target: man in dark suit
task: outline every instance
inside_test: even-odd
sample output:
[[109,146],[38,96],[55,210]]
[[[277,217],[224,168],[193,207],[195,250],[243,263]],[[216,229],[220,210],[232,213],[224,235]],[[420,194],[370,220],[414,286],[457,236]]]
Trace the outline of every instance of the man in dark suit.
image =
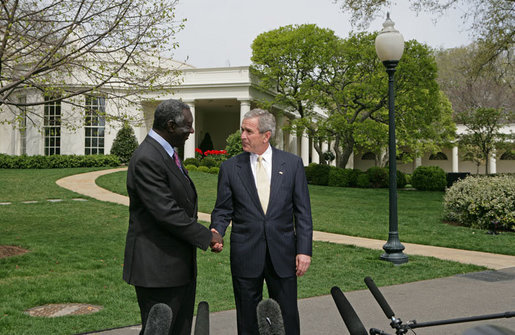
[[312,252],[312,221],[308,188],[302,161],[298,156],[274,148],[268,143],[275,132],[275,117],[265,110],[255,109],[245,114],[241,128],[242,145],[245,152],[222,163],[219,173],[216,205],[211,215],[211,229],[225,236],[227,226],[232,222],[230,241],[231,268],[237,315],[238,334],[258,334],[256,308],[262,297],[263,281],[266,281],[270,297],[278,302],[281,308],[286,334],[299,334],[299,317],[297,303],[297,276],[302,276],[309,268]]
[[180,147],[194,131],[192,127],[193,119],[191,111],[187,105],[177,100],[168,100],[161,103],[155,110],[153,128],[130,159],[127,177],[127,188],[130,200],[130,219],[126,242],[123,278],[127,283],[134,285],[141,313],[143,334],[150,309],[157,303],[165,303],[172,309],[173,317],[169,334],[190,335],[194,306],[196,287],[196,247],[205,250],[210,246],[220,248],[223,242],[221,236],[197,222],[197,194],[193,184],[177,155],[175,148]]

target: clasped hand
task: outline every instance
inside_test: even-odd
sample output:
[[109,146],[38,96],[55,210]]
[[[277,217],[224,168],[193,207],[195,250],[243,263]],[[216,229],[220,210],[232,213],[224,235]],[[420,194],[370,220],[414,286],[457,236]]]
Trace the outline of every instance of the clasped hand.
[[223,242],[224,244],[223,238],[218,231],[213,228],[211,229],[212,235],[212,239],[210,244],[211,250],[212,252],[216,252],[217,253],[222,251],[223,249]]

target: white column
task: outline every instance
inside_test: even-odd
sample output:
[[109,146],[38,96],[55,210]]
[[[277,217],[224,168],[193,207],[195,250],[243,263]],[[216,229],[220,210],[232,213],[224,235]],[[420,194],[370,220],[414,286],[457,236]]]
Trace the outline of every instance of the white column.
[[422,165],[422,158],[420,157],[416,157],[414,163],[414,169],[415,169],[420,166]]
[[328,144],[327,142],[323,142],[321,146],[322,154],[323,154],[328,151]]
[[250,109],[251,105],[249,100],[240,100],[240,125],[241,125],[243,118],[246,113],[250,111]]
[[496,173],[496,150],[494,149],[491,154],[489,158],[489,172],[487,173],[494,174]]
[[452,172],[459,172],[459,161],[458,150],[458,146],[454,146],[452,149]]
[[311,147],[312,163],[316,163],[319,164],[320,162],[320,158],[317,151],[316,150],[314,145],[314,141],[313,139]]
[[301,149],[301,157],[303,161],[304,166],[310,165],[309,164],[309,148],[310,150],[309,143],[309,137],[307,134],[303,133],[301,139],[301,145],[300,143]]
[[345,167],[345,168],[349,169],[353,169],[354,167],[354,153],[350,153],[352,154],[350,155],[347,163]]
[[298,140],[296,135],[292,133],[290,133],[289,140],[289,152],[294,153],[292,154],[298,155],[298,147],[297,142]]
[[[185,142],[184,147],[184,159],[190,158],[194,158],[195,156],[195,151],[196,143],[195,138],[196,138],[195,134],[190,134],[190,135],[187,141]],[[185,102],[190,108],[193,117],[193,121],[192,126],[194,130],[195,128],[195,122],[196,118],[195,111],[195,105],[194,101],[190,101],[192,102]]]
[[276,115],[276,128],[275,143],[275,147],[280,149],[283,150],[287,150],[285,149],[284,140],[284,133],[282,129],[282,126],[284,122],[284,116],[280,115]]
[[[333,152],[333,155],[336,156],[335,153],[334,147],[334,143],[331,143],[330,148],[331,152]],[[336,166],[336,158],[332,160],[330,164],[332,166]]]

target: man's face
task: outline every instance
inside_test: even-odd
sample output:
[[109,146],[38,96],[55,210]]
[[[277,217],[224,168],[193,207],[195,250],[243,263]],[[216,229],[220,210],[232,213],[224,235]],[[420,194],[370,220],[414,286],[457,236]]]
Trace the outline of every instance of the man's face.
[[247,118],[242,121],[241,132],[241,137],[243,150],[247,152],[254,153],[260,155],[264,153],[268,147],[269,141],[271,135],[269,131],[265,132],[263,134],[259,132],[259,122],[257,117],[255,118]]
[[169,129],[170,137],[171,141],[170,142],[172,146],[177,147],[181,147],[185,142],[188,139],[189,135],[194,133],[194,130],[192,126],[193,122],[193,117],[191,111],[188,109],[184,109],[183,112],[184,117],[183,121],[178,124],[172,121],[169,121]]

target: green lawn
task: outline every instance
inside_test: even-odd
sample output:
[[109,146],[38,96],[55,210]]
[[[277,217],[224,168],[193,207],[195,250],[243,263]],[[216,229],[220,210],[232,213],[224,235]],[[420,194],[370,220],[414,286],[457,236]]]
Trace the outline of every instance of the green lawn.
[[[11,205],[0,205],[0,245],[14,245],[29,249],[27,254],[0,259],[0,334],[72,334],[140,323],[138,308],[133,288],[122,281],[123,252],[128,220],[128,210],[125,206],[93,200],[76,201],[78,194],[59,188],[54,182],[59,178],[93,169],[57,169],[53,170],[0,170],[0,202],[11,202]],[[407,264],[398,266],[379,260],[379,251],[315,241],[312,267],[299,281],[299,297],[306,297],[329,294],[330,287],[337,285],[344,291],[364,289],[363,278],[370,275],[379,286],[427,279],[480,270],[485,268],[424,257],[411,256]],[[229,265],[229,244],[221,254],[198,251],[199,270],[197,299],[208,301],[211,312],[234,308]],[[68,303],[87,303],[104,306],[100,312],[89,315],[50,318],[30,317],[22,312],[29,308],[45,304]],[[209,212],[214,203],[217,176],[192,172],[200,197],[200,210]],[[338,225],[321,222],[323,218],[317,212],[317,195],[333,192],[335,197],[342,197],[338,204],[341,208],[354,190],[322,188],[312,188],[312,198],[315,215],[316,229],[334,230]],[[110,183],[122,193],[125,177],[122,173],[100,179],[101,184]],[[359,225],[350,220],[344,225],[357,232]],[[383,190],[365,190],[371,194],[361,196],[363,200],[375,193],[386,194]],[[25,204],[23,200],[37,200],[37,203]],[[62,202],[48,202],[47,199],[62,199]],[[435,195],[428,194],[428,201]]]
[[[429,245],[515,255],[515,232],[506,232],[499,235],[490,235],[481,230],[454,226],[442,222],[443,198],[444,192],[426,192],[410,190],[398,190],[398,212],[399,232],[401,241]],[[368,189],[328,187],[309,185],[315,230],[385,240],[388,236],[388,189]],[[199,210],[206,213],[210,213],[215,205],[217,176],[193,171],[189,174],[195,182],[199,196]],[[125,187],[126,171],[105,175],[97,179],[97,184],[118,193],[127,195]],[[410,250],[405,250],[408,255]]]

